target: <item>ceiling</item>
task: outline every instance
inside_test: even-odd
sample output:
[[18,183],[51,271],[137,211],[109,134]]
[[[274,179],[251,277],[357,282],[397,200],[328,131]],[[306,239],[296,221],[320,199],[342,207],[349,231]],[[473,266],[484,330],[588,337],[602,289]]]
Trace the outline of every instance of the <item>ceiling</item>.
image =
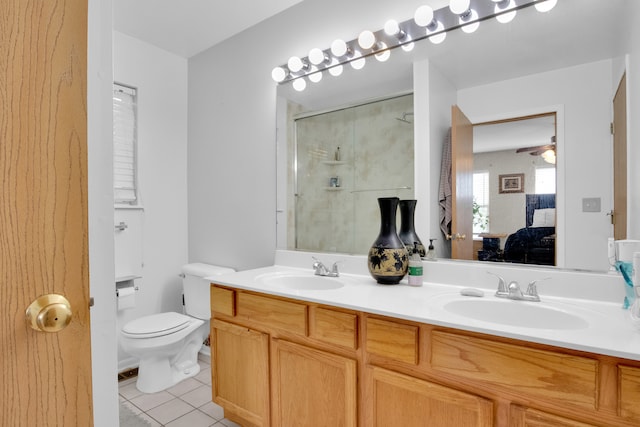
[[190,57],[298,3],[303,0],[233,0],[229,1],[213,0],[185,0],[178,2],[174,0],[114,0],[114,29],[186,58]]

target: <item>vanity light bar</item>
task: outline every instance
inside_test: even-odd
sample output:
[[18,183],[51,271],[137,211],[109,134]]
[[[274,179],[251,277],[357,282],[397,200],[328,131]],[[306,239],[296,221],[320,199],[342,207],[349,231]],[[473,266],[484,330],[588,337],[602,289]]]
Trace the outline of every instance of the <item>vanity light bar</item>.
[[[366,30],[361,33],[358,38],[349,41],[335,40],[329,49],[322,50],[313,48],[306,57],[292,56],[287,63],[274,68],[271,77],[279,84],[294,82],[295,90],[305,90],[307,77],[311,82],[320,81],[323,72],[327,71],[334,76],[341,75],[344,65],[349,64],[356,69],[362,68],[367,58],[374,57],[381,62],[387,60],[392,50],[400,47],[406,51],[411,51],[414,43],[426,39],[436,43],[444,41],[447,32],[460,28],[469,33],[475,31],[481,22],[495,17],[499,22],[506,23],[513,19],[518,10],[533,6],[541,12],[550,11],[558,0],[452,0],[449,6],[434,10],[427,6],[418,7],[415,17],[402,22],[388,21],[383,29],[374,32]],[[433,19],[427,22],[432,10]]]

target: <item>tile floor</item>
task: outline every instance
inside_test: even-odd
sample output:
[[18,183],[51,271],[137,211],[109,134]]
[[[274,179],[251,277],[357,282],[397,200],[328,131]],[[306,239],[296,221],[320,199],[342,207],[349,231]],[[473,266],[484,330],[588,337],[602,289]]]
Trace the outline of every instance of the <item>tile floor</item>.
[[144,394],[137,390],[135,384],[136,378],[132,378],[119,382],[119,396],[122,403],[154,427],[164,426],[169,427],[239,427],[238,424],[224,418],[223,409],[211,401],[211,371],[209,361],[200,359],[201,372],[196,376],[183,381],[173,387],[161,392],[150,394]]

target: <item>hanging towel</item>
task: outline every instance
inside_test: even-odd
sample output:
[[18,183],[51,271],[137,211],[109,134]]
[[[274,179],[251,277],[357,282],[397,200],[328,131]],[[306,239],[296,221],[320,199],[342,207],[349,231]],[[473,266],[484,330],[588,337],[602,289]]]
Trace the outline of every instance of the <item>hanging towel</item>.
[[439,210],[440,228],[445,236],[451,234],[452,212],[452,160],[451,137],[451,128],[449,128],[443,146],[441,165],[441,170],[439,188]]

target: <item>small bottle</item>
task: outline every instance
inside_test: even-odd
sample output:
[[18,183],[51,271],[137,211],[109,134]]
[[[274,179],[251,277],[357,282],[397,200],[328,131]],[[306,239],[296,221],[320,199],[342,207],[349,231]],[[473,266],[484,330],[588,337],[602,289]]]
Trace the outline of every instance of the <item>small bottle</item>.
[[336,161],[340,161],[341,159],[340,147],[338,146],[335,152],[334,156],[334,160]]
[[433,241],[438,239],[429,239],[430,243],[428,247],[428,250],[425,257],[427,261],[433,261],[437,260],[436,250],[435,249],[433,245]]
[[422,261],[420,257],[418,247],[418,243],[414,242],[413,252],[409,260],[408,275],[408,284],[411,286],[422,286],[423,278],[423,270]]

